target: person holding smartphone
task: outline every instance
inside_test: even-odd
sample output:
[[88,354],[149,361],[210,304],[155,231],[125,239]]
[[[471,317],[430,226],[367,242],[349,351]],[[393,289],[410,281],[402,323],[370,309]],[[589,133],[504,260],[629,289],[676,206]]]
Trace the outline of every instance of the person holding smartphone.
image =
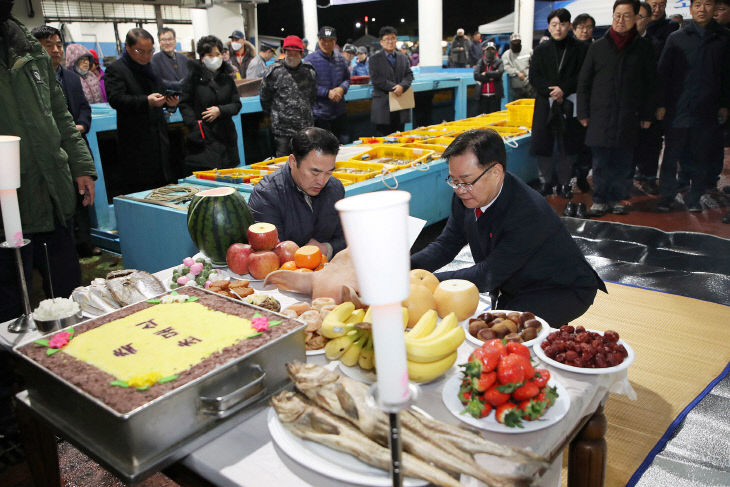
[[117,127],[118,155],[121,169],[115,178],[108,178],[112,185],[111,195],[126,194],[163,186],[176,180],[176,176],[169,161],[169,145],[165,109],[169,112],[176,110],[180,98],[172,91],[166,91],[161,80],[155,73],[150,63],[154,52],[154,39],[148,31],[136,27],[127,33],[125,41],[125,49],[121,58],[108,67],[106,73],[106,86],[108,102],[117,112]]

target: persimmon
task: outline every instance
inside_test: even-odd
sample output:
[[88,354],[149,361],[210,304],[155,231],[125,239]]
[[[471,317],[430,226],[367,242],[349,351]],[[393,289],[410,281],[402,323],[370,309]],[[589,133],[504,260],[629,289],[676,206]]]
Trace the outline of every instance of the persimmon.
[[280,270],[297,270],[297,266],[295,262],[293,261],[288,261],[281,265]]
[[311,270],[315,269],[322,262],[322,253],[318,246],[310,245],[306,245],[296,250],[294,257],[294,261],[299,268],[305,268]]

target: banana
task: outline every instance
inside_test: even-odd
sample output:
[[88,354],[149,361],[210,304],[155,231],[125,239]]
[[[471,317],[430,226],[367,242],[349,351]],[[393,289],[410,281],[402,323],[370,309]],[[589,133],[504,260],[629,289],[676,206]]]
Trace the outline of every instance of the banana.
[[362,320],[362,322],[372,323],[372,316],[371,307],[368,307],[367,311],[366,311],[364,316]]
[[428,340],[435,339],[443,335],[452,330],[458,326],[458,320],[456,314],[452,312],[445,316],[433,330],[430,334],[423,337],[423,338]]
[[408,372],[410,380],[417,383],[421,383],[430,381],[442,375],[452,367],[457,358],[457,352],[455,351],[439,360],[431,362],[425,363],[414,362],[409,360],[407,362]]
[[402,307],[403,325],[403,330],[406,330],[409,319],[409,315],[408,308],[404,307]]
[[406,335],[406,340],[424,337],[430,334],[436,326],[438,319],[438,313],[434,310],[427,310],[421,317],[411,330]]
[[345,329],[345,321],[351,317],[355,308],[353,302],[346,302],[339,305],[327,314],[322,323],[319,333],[327,338],[331,339],[343,336],[349,331]]
[[465,339],[465,332],[463,327],[458,326],[441,335],[434,338],[430,338],[414,340],[406,343],[406,351],[408,360],[421,363],[433,362],[441,359],[453,353]]
[[365,370],[372,370],[374,366],[374,349],[372,335],[373,334],[369,333],[368,341],[362,350],[358,359],[358,363],[361,368]]
[[360,338],[362,332],[358,330],[354,330],[342,336],[330,340],[325,346],[325,355],[328,359],[333,360],[339,359],[354,342]]
[[346,325],[351,324],[355,324],[364,321],[363,319],[365,315],[365,310],[361,309],[358,309],[353,311],[349,318],[346,319],[345,322]]
[[353,366],[357,364],[359,357],[364,345],[368,339],[369,334],[365,333],[361,333],[356,341],[350,345],[340,358],[341,363],[346,366]]

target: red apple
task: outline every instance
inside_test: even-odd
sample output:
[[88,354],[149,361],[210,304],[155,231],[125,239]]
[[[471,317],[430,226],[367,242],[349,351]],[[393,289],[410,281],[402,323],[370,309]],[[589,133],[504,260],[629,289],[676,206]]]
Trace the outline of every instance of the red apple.
[[288,261],[293,261],[295,252],[300,248],[294,241],[286,240],[288,241],[279,242],[275,247],[273,251],[276,253],[279,258],[281,266]]
[[279,257],[272,251],[258,251],[251,254],[249,258],[249,273],[256,279],[263,279],[271,272],[279,269]]
[[234,243],[229,248],[226,254],[226,263],[231,271],[237,274],[248,274],[249,270],[249,258],[253,251],[253,250],[250,244]]
[[278,242],[278,233],[276,227],[272,224],[264,222],[259,222],[253,224],[248,227],[247,234],[249,244],[257,251],[272,250]]

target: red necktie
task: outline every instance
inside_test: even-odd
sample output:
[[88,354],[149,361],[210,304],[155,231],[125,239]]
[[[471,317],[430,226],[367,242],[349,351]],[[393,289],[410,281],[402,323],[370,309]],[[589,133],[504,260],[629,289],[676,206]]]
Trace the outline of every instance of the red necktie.
[[481,208],[477,208],[476,210],[475,208],[475,213],[476,219],[478,219],[482,216],[483,212],[482,212]]

